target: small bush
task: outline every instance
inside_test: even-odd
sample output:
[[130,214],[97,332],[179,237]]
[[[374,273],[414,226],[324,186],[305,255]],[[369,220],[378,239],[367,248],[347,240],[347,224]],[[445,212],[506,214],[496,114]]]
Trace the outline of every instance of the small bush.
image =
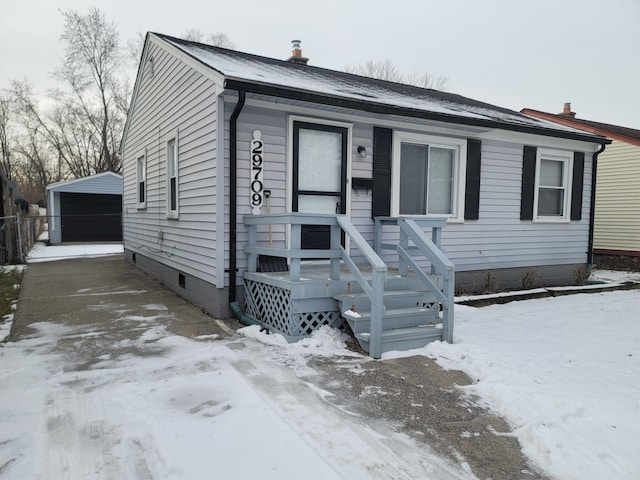
[[523,289],[528,290],[532,289],[534,287],[537,277],[537,272],[531,268],[524,271],[521,275],[522,285]]
[[584,266],[577,266],[573,271],[573,273],[575,285],[584,285],[585,281],[589,278],[590,274],[589,269]]

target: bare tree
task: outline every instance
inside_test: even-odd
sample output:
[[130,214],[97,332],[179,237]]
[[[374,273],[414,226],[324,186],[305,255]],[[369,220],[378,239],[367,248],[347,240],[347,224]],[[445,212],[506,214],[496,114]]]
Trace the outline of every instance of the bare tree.
[[11,98],[12,112],[12,127],[10,140],[11,168],[11,179],[18,182],[23,197],[33,203],[45,200],[45,189],[47,184],[60,180],[60,174],[56,177],[55,172],[60,170],[55,163],[56,153],[56,144],[58,137],[45,118],[41,117],[38,105],[34,98],[31,87],[26,81],[19,82],[14,80],[8,94]]
[[45,138],[39,133],[40,125],[34,124],[29,128],[25,128],[21,137],[16,141],[15,152],[20,159],[16,166],[15,178],[18,180],[22,197],[31,203],[46,202],[46,186],[54,181],[52,160],[52,154],[51,149],[47,146]]
[[140,63],[145,41],[145,35],[142,31],[138,31],[135,38],[127,40],[126,45],[126,52],[129,62],[133,67],[137,67]]
[[[207,35],[200,30],[195,28],[191,28],[186,30],[180,37],[186,40],[206,44],[228,49],[235,49],[235,45],[226,34],[220,32]],[[126,43],[126,52],[128,58],[136,67],[140,62],[145,40],[145,36],[142,32],[138,31],[134,39],[129,39]]]
[[443,91],[447,90],[448,77],[441,75],[434,75],[427,71],[420,74],[413,72],[406,77],[406,83],[420,87],[425,88],[439,90]]
[[[65,22],[64,31],[60,38],[65,42],[66,49],[62,64],[54,75],[66,85],[65,89],[56,92],[57,106],[53,117],[57,131],[63,138],[59,140],[68,146],[67,151],[72,156],[65,159],[74,174],[88,174],[110,171],[118,172],[121,166],[119,143],[126,118],[128,90],[121,67],[123,51],[120,46],[119,35],[115,23],[107,21],[103,13],[98,8],[91,8],[86,16],[71,10],[62,12]],[[82,146],[70,145],[79,139],[86,143]],[[74,155],[81,148],[85,158]]]
[[444,76],[436,76],[426,71],[420,75],[414,72],[408,75],[403,74],[390,58],[380,61],[369,60],[363,64],[345,67],[346,72],[382,80],[413,85],[424,88],[428,88],[440,90],[446,90],[446,86],[448,82],[448,78]]
[[11,142],[11,126],[10,126],[13,101],[12,97],[9,93],[3,92],[0,96],[0,145],[1,163],[2,167],[9,179],[12,179],[13,169],[13,163],[14,157]]
[[[62,180],[62,163],[69,164],[73,162],[72,157],[65,147],[65,137],[62,132],[57,129],[55,123],[51,122],[49,118],[42,113],[32,87],[26,80],[21,81],[13,80],[11,84],[11,93],[15,102],[17,118],[21,128],[23,146],[25,137],[36,136],[40,136],[45,141],[47,146],[55,151],[58,159],[57,168],[57,176],[54,176],[56,182]],[[35,140],[29,140],[30,145],[39,145]],[[65,167],[64,172],[68,171]]]
[[204,43],[222,48],[233,49],[235,48],[235,44],[230,40],[226,34],[218,32],[213,34],[205,35],[201,30],[192,28],[185,31],[181,37],[187,40],[195,42]]

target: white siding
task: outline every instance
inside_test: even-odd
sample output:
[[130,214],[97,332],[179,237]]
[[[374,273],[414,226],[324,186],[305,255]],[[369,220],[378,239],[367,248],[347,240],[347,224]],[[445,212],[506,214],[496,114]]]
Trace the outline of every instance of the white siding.
[[[218,116],[218,99],[213,82],[151,43],[149,53],[154,59],[153,76],[147,67],[143,68],[124,148],[124,240],[126,248],[222,288],[228,285],[228,275],[218,279],[215,271],[221,272],[220,259],[228,270],[229,262],[229,121],[237,98],[229,95],[223,108],[224,120],[224,199],[217,198],[218,179],[222,172],[217,172]],[[591,151],[585,151],[583,211],[582,220],[568,223],[540,223],[520,220],[520,205],[523,144],[505,140],[495,140],[496,133],[491,131],[492,139],[476,135],[482,142],[480,220],[448,224],[444,233],[444,249],[459,271],[468,271],[516,267],[534,267],[585,263],[587,255],[590,199]],[[331,120],[337,118],[330,112],[317,110],[317,117],[307,109],[279,105],[272,109],[264,102],[260,106],[247,102],[239,117],[237,137],[238,187],[237,278],[240,285],[247,262],[243,250],[248,235],[241,218],[249,213],[250,157],[249,148],[253,130],[261,130],[264,143],[264,188],[271,191],[270,212],[287,212],[288,118],[292,114]],[[373,165],[373,126],[377,124],[376,119],[357,116],[352,111],[341,120],[352,124],[351,163],[349,178],[371,178]],[[179,219],[166,219],[166,138],[179,128]],[[371,218],[371,191],[350,189],[350,218],[368,241],[373,242],[373,222]],[[136,159],[145,149],[147,153],[147,207],[141,211],[136,208]],[[273,246],[284,246],[286,232],[283,226],[274,226],[271,230]],[[224,209],[224,241],[217,245],[217,207]],[[362,159],[356,151],[360,144],[367,149],[367,157]],[[260,231],[261,242],[268,242],[268,227]],[[438,135],[438,131],[422,126],[420,133]],[[533,146],[537,137],[530,136]]]
[[[156,45],[150,44],[149,56],[153,57],[153,74],[147,64],[143,66],[124,148],[123,174],[124,178],[124,217],[123,222],[125,248],[216,285],[216,179],[216,160],[217,98],[213,82],[195,71]],[[178,169],[179,219],[166,219],[166,139],[178,130]],[[136,158],[147,148],[147,196],[146,209],[136,209]]]
[[594,249],[616,250],[640,252],[640,147],[620,141],[613,141],[598,158],[594,245]]
[[[565,223],[545,223],[520,220],[520,208],[523,144],[479,138],[482,142],[480,220],[446,224],[443,237],[444,250],[455,264],[458,271],[466,271],[518,267],[536,267],[585,263],[587,259],[589,221],[590,185],[592,165],[592,152],[585,152],[583,203],[582,220]],[[287,111],[271,111],[253,106],[245,106],[238,123],[239,216],[251,214],[248,204],[249,192],[249,143],[253,129],[261,129],[265,142],[265,188],[272,190],[271,212],[286,211],[287,126]],[[372,178],[373,127],[371,123],[353,122],[351,177]],[[373,242],[373,222],[371,218],[371,191],[351,191],[351,219],[368,241]],[[275,226],[272,234],[274,245],[284,245],[285,231]],[[238,250],[240,253],[247,239],[245,227],[240,224],[238,234]],[[239,279],[246,266],[244,255],[238,254]],[[357,154],[357,145],[363,145],[367,150],[367,158],[363,159]],[[260,241],[266,241],[267,233],[266,228],[260,235]],[[229,116],[234,104],[229,104],[226,108]],[[327,112],[322,112],[317,118],[327,117]]]
[[482,146],[482,158],[479,221],[466,221],[462,224],[448,224],[443,233],[444,249],[459,271],[585,263],[587,258],[589,223],[590,183],[592,164],[592,152],[585,152],[585,161],[582,220],[568,223],[545,223],[520,220],[520,205],[523,145],[484,139]]
[[[253,130],[261,130],[264,144],[264,188],[272,192],[269,201],[271,213],[282,213],[286,211],[287,136],[287,115],[283,112],[261,109],[246,105],[239,116],[237,124],[237,165],[238,169],[237,188],[237,204],[238,224],[237,237],[238,243],[237,252],[238,284],[241,284],[242,275],[247,267],[247,260],[242,248],[248,240],[247,230],[242,223],[243,216],[251,214],[250,202],[250,154],[249,150]],[[285,231],[282,225],[276,225],[271,228],[273,246],[284,247]],[[229,119],[235,106],[233,102],[225,105],[226,126],[225,139],[225,158],[229,158]],[[229,223],[229,187],[225,191],[225,217]],[[225,241],[225,268],[229,268],[229,243],[227,234]],[[264,227],[261,231],[261,239],[268,240],[268,228]],[[229,184],[229,172],[227,166],[225,186]],[[267,213],[266,199],[261,213]],[[228,287],[228,278],[225,278],[226,284]]]

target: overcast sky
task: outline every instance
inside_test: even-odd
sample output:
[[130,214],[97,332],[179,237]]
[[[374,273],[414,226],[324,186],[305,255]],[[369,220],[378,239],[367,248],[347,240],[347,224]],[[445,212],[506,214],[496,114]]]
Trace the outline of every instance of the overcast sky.
[[64,24],[59,9],[86,13],[90,4],[98,7],[118,26],[123,43],[140,32],[152,31],[179,36],[192,27],[207,33],[224,32],[241,51],[285,59],[291,54],[291,39],[301,39],[303,52],[312,65],[341,70],[350,65],[389,58],[405,73],[428,71],[449,78],[448,91],[515,110],[527,107],[554,113],[561,112],[564,102],[570,102],[578,117],[640,129],[640,0],[361,0],[321,0],[312,2],[283,0],[224,1],[220,0],[94,0],[4,0],[0,9],[0,88],[7,86],[10,79],[27,78],[38,91],[52,86],[50,74],[59,63],[63,52],[60,36]]

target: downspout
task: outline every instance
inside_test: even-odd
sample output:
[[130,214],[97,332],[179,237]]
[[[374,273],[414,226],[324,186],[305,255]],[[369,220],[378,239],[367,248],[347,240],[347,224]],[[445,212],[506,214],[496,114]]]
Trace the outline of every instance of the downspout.
[[237,120],[245,104],[246,95],[244,90],[238,90],[239,95],[238,101],[230,118],[230,201],[229,209],[230,213],[229,238],[230,244],[229,250],[230,252],[229,267],[229,301],[230,307],[235,317],[244,325],[258,325],[263,329],[265,329],[264,325],[243,312],[237,301],[236,294],[237,244]]
[[236,275],[237,261],[236,257],[237,253],[237,153],[237,120],[244,106],[246,94],[244,90],[238,90],[239,98],[230,119],[230,204],[229,208],[230,214],[229,239],[230,243],[229,276],[229,304],[236,302]]
[[593,154],[592,177],[591,199],[590,206],[589,233],[589,239],[587,257],[587,263],[590,269],[592,268],[594,255],[593,253],[594,243],[594,234],[595,212],[596,186],[597,172],[597,164],[598,156],[606,149],[606,144],[602,142],[600,149]]

